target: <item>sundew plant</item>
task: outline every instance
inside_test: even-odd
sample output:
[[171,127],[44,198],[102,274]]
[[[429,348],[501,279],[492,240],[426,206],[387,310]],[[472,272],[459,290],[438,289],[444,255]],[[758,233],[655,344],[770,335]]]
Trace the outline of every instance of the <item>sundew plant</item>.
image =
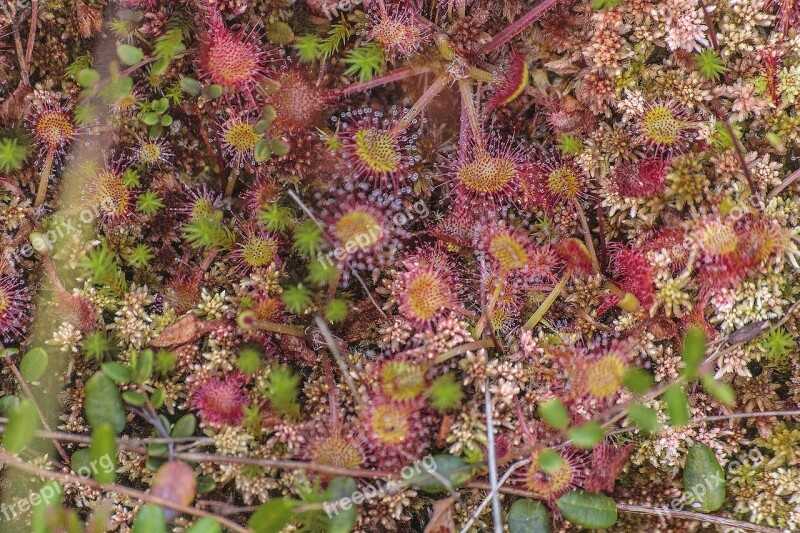
[[800,0],[1,0],[0,28],[0,533],[131,533],[563,532],[800,532]]

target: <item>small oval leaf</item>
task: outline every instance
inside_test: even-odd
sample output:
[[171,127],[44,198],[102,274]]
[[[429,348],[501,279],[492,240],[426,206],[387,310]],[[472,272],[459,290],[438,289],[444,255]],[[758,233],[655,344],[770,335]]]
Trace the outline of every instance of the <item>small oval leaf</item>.
[[684,489],[686,498],[696,509],[706,512],[712,512],[718,510],[724,504],[726,493],[726,484],[725,475],[712,449],[704,444],[695,444],[688,451],[684,467]]
[[539,405],[538,412],[539,416],[549,425],[553,428],[563,430],[567,428],[570,420],[568,411],[561,401],[557,398],[553,398]]
[[109,362],[103,364],[101,368],[104,374],[111,378],[114,382],[122,384],[129,383],[131,378],[130,369],[122,363],[118,362]]
[[93,429],[89,453],[93,466],[92,471],[92,475],[98,482],[107,484],[112,483],[116,480],[117,449],[116,438],[113,427],[109,424],[101,424]]
[[16,407],[11,410],[8,417],[9,419],[4,432],[2,441],[2,445],[5,450],[13,454],[18,454],[24,450],[34,437],[39,427],[39,420],[35,405],[29,399],[23,399]]
[[222,533],[222,528],[218,522],[213,519],[208,517],[204,517],[195,522],[185,533]]
[[166,522],[163,510],[155,504],[145,504],[138,512],[135,518],[131,529],[132,533],[166,533]]
[[440,493],[448,491],[438,479],[430,475],[429,469],[435,472],[448,481],[453,488],[457,488],[467,481],[471,478],[474,467],[466,462],[463,458],[454,456],[447,454],[439,454],[432,457],[432,465],[425,464],[424,462],[418,462],[411,466],[414,472],[412,476],[406,480],[407,483],[424,492],[431,493]]
[[113,381],[101,371],[97,371],[85,384],[85,403],[84,407],[87,420],[92,427],[107,423],[113,427],[116,434],[121,433],[125,427],[126,422],[123,404],[119,391]]
[[278,533],[291,519],[293,515],[293,502],[288,498],[285,497],[272,499],[258,508],[250,517],[247,524],[255,533]]
[[19,370],[23,377],[30,382],[39,380],[46,370],[49,362],[49,358],[47,352],[43,349],[39,347],[32,349],[25,354],[20,363]]
[[576,490],[567,493],[560,497],[556,503],[564,518],[577,525],[590,529],[604,529],[613,526],[617,520],[617,512],[616,503],[608,496]]
[[120,60],[125,64],[129,66],[135,65],[143,59],[144,55],[143,51],[139,48],[128,44],[122,44],[117,47],[117,54]]
[[546,509],[540,502],[534,500],[520,499],[515,502],[511,507],[508,514],[507,521],[508,528],[510,533],[550,533],[550,518]]

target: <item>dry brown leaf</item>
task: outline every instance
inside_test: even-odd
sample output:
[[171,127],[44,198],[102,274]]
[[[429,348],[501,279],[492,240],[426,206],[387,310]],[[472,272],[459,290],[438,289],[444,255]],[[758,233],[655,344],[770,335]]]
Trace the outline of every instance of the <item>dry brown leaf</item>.
[[434,502],[432,515],[423,533],[452,533],[456,531],[454,519],[452,513],[452,506],[456,500],[456,496],[452,496],[448,498]]

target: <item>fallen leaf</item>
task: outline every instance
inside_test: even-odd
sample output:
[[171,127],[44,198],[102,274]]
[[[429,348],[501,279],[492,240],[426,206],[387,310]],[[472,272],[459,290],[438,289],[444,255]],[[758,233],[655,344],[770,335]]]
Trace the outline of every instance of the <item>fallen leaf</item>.
[[452,513],[452,505],[456,500],[456,496],[452,496],[448,498],[434,502],[432,511],[432,515],[423,533],[453,533],[455,530],[455,525]]

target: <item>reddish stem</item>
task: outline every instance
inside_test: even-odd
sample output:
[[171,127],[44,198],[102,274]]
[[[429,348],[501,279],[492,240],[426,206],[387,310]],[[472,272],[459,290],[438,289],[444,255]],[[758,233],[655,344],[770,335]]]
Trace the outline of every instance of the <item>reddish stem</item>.
[[402,80],[409,77],[427,73],[432,70],[428,67],[409,67],[400,68],[367,81],[352,84],[336,92],[335,96],[344,97],[362,92],[387,84]]
[[476,55],[483,55],[493,51],[505,44],[523,31],[541,17],[549,10],[557,5],[561,0],[544,0],[530,11],[526,14],[499,33],[494,36],[490,41],[477,50]]

